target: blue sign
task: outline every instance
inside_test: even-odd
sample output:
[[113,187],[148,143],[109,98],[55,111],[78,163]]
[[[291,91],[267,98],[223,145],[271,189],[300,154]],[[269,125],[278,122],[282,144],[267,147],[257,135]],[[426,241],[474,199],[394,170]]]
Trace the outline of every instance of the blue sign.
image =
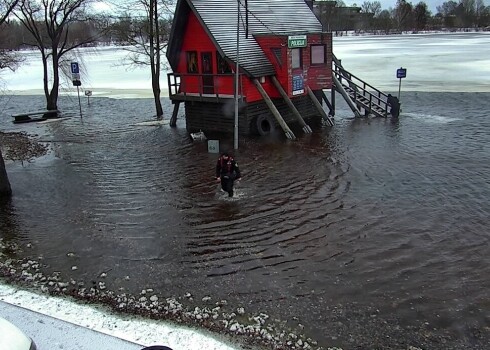
[[302,75],[296,75],[292,77],[292,94],[294,95],[303,94],[304,92],[304,80]]
[[399,68],[398,70],[397,68],[397,78],[404,78],[406,77],[406,73],[407,69],[403,68]]
[[79,74],[79,66],[77,62],[71,62],[71,73],[74,74]]

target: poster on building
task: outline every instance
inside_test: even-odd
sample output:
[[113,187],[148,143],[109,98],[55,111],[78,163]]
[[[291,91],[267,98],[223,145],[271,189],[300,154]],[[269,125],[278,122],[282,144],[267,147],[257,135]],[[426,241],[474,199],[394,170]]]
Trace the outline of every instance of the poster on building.
[[304,92],[304,80],[302,75],[294,75],[292,78],[292,94],[295,95],[303,94]]

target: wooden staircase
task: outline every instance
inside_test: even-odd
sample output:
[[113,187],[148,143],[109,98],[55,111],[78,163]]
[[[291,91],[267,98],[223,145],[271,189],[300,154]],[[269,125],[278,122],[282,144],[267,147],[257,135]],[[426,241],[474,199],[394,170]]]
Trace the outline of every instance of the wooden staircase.
[[370,115],[387,118],[389,114],[389,107],[387,101],[388,96],[384,93],[347,71],[343,68],[341,63],[334,54],[333,59],[333,67],[334,89],[342,95],[356,116],[359,117],[363,114],[366,116]]

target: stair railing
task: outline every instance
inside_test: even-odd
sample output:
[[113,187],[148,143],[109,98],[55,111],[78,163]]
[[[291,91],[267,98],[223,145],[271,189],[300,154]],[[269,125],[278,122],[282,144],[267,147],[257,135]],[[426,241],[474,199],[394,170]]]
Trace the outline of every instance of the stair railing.
[[[339,82],[352,93],[354,101],[359,104],[363,105],[363,109],[367,107],[370,112],[373,110],[379,115],[387,116],[388,112],[387,95],[370,84],[344,69],[340,61],[333,54],[333,71]],[[374,110],[373,105],[384,110],[384,113]]]

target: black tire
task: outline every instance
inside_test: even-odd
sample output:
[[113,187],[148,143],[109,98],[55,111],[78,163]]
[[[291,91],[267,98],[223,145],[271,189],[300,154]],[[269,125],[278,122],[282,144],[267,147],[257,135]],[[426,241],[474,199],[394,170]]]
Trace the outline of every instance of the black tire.
[[274,121],[270,116],[266,115],[261,115],[257,117],[257,119],[256,124],[259,135],[264,136],[265,136],[269,135],[275,131],[275,125]]

